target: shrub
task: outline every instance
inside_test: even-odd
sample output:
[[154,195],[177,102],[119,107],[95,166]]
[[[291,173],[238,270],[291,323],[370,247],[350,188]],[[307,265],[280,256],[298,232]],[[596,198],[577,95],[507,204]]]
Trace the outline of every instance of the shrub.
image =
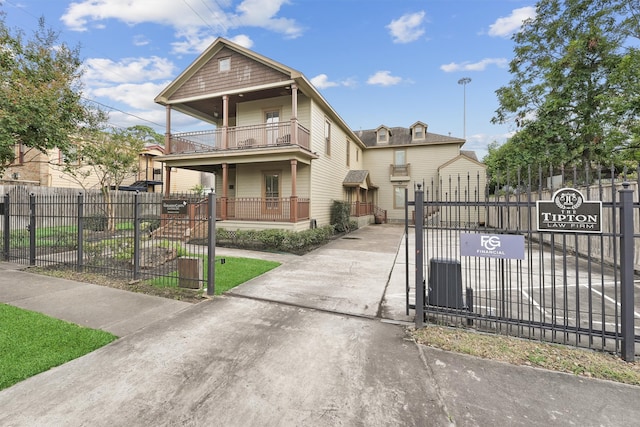
[[108,223],[108,217],[104,214],[99,213],[97,214],[93,214],[84,218],[84,228],[91,231],[106,231]]
[[259,230],[242,230],[232,231],[221,228],[216,228],[216,244],[220,246],[228,246],[245,249],[279,251],[298,254],[302,254],[321,245],[326,243],[333,238],[335,232],[333,225],[326,225],[322,227],[295,232],[277,229]]
[[330,222],[335,228],[336,232],[348,232],[350,229],[350,224],[349,220],[351,207],[349,202],[341,201],[333,201],[330,214]]

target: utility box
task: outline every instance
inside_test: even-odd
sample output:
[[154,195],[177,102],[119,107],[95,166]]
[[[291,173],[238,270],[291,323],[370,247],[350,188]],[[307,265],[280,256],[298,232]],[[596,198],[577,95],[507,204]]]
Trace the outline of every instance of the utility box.
[[430,260],[427,304],[433,306],[457,309],[466,309],[463,300],[461,265],[460,261],[453,259],[441,259],[433,258]]
[[180,257],[178,260],[178,286],[182,288],[199,289],[202,287],[203,279],[203,262],[202,258],[192,257]]

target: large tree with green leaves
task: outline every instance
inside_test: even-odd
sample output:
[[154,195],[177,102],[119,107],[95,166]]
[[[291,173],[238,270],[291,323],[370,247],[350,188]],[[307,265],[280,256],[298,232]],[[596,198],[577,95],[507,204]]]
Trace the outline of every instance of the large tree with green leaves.
[[40,19],[38,30],[34,32],[33,37],[27,40],[21,30],[12,31],[5,25],[4,18],[0,13],[0,172],[14,160],[16,144],[45,152],[49,149],[58,148],[66,155],[73,147],[72,138],[81,128],[94,128],[104,122],[105,116],[99,109],[93,107],[82,98],[82,63],[79,57],[79,50],[59,41],[59,34],[47,28],[43,19]]
[[145,145],[145,140],[140,138],[139,128],[134,127],[125,129],[113,129],[107,132],[101,131],[83,132],[80,138],[75,141],[75,147],[65,159],[64,166],[65,172],[84,188],[87,182],[96,183],[104,197],[108,228],[112,232],[115,228],[115,212],[112,197],[112,187],[116,192],[126,179],[134,178],[139,170],[139,159]]
[[[511,80],[508,85],[497,90],[499,106],[492,121],[496,123],[515,122],[516,134],[509,142],[511,147],[503,153],[520,153],[513,158],[520,162],[512,167],[529,165],[534,161],[576,165],[583,168],[596,163],[618,162],[633,157],[640,142],[640,56],[639,43],[640,27],[637,0],[540,0],[537,4],[535,17],[525,22],[520,32],[514,35],[514,58],[510,64]],[[499,155],[495,149],[493,155]]]

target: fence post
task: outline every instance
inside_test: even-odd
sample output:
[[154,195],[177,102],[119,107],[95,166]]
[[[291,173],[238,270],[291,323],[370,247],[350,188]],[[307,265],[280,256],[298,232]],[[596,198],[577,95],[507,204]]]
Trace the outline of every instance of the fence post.
[[634,256],[633,191],[629,188],[630,184],[627,182],[623,182],[623,189],[619,190],[620,198],[620,255],[621,277],[621,324],[622,344],[621,355],[624,360],[628,362],[633,362],[635,355],[634,308]]
[[133,276],[134,281],[140,279],[140,218],[139,191],[136,191],[134,195],[134,242],[133,265],[134,269]]
[[30,193],[29,198],[29,210],[30,214],[29,225],[29,240],[30,244],[29,263],[30,266],[35,266],[36,262],[36,202],[34,193]]
[[207,295],[212,297],[215,293],[215,255],[216,233],[216,195],[213,191],[208,194],[208,244],[207,275],[208,273],[207,282]]
[[10,240],[10,196],[8,192],[4,197],[4,204],[3,229],[4,233],[3,236],[4,240],[3,245],[3,252],[4,260],[7,261],[9,260]]
[[415,300],[415,328],[421,328],[424,324],[424,305],[425,287],[423,254],[424,254],[423,224],[424,216],[424,192],[421,188],[421,184],[417,184],[417,189],[415,192],[415,265],[416,269],[415,280],[416,291]]
[[77,197],[77,210],[78,214],[77,223],[77,271],[82,272],[83,270],[83,237],[84,231],[83,227],[84,219],[84,197],[83,193],[79,193]]

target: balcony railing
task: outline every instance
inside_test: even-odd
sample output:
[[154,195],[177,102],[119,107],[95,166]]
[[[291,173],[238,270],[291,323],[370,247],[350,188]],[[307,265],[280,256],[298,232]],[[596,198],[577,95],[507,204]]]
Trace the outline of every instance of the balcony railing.
[[408,164],[392,165],[394,164],[390,165],[390,176],[393,177],[401,177],[399,176],[405,177],[410,176],[410,164]]
[[[170,135],[171,146],[170,154],[202,153],[223,150],[231,150],[292,145],[297,141],[296,145],[309,150],[310,144],[309,131],[301,125],[288,122],[278,122],[280,123],[214,129],[212,130],[179,133]],[[225,142],[225,132],[226,134],[226,145]]]

